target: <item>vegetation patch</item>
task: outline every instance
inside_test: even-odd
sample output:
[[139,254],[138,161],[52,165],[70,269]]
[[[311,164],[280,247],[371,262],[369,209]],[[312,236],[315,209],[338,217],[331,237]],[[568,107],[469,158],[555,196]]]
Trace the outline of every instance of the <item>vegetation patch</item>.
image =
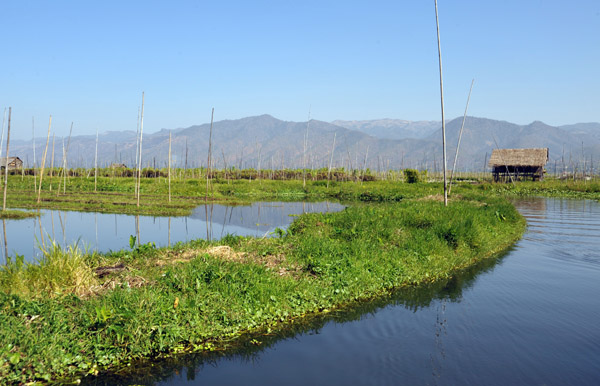
[[40,213],[38,212],[31,211],[11,210],[7,209],[7,210],[0,211],[0,219],[22,219],[35,217],[39,217]]
[[[445,207],[440,201],[418,199],[435,194],[436,184],[350,183],[327,187],[315,183],[303,188],[301,182],[287,181],[278,185],[264,182],[263,188],[272,189],[271,196],[293,195],[302,191],[315,197],[335,195],[354,198],[354,203],[342,212],[300,215],[287,230],[278,230],[273,238],[226,237],[217,242],[197,240],[157,249],[153,243],[138,245],[132,235],[129,249],[102,255],[86,253],[74,247],[64,250],[55,245],[49,246],[38,265],[27,264],[19,257],[0,268],[0,378],[10,382],[69,380],[89,374],[120,369],[140,358],[160,358],[182,352],[226,350],[248,333],[280,329],[292,322],[377,297],[394,289],[430,283],[451,278],[455,273],[503,250],[521,236],[526,223],[511,204],[500,198],[483,197],[474,190],[464,190]],[[233,195],[249,197],[260,192],[260,185],[246,181]],[[360,200],[367,193],[378,200]]]

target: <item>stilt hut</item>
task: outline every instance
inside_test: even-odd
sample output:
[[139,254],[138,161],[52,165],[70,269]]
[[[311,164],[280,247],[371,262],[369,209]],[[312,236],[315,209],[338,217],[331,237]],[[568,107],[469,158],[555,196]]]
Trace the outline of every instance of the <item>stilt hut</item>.
[[548,148],[535,148],[531,149],[494,149],[487,165],[492,168],[492,174],[495,182],[501,181],[520,180],[543,180],[545,166],[548,161],[549,156],[549,152]]
[[0,166],[2,169],[13,170],[20,170],[23,166],[23,161],[18,157],[3,157],[0,162]]

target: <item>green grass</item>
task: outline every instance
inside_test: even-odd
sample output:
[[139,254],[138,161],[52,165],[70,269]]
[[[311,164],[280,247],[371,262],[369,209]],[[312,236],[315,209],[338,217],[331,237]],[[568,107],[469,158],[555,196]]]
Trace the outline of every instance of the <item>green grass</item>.
[[[318,181],[312,182],[304,189],[301,182],[243,181],[214,185],[215,194],[245,199],[257,197],[335,197],[354,201],[347,209],[339,213],[302,215],[285,231],[278,232],[281,237],[261,239],[228,236],[219,242],[194,241],[157,250],[151,243],[106,255],[86,255],[77,250],[65,251],[52,246],[38,268],[13,261],[0,271],[0,378],[10,382],[65,379],[96,373],[100,369],[116,370],[139,358],[161,357],[181,352],[231,349],[245,334],[282,329],[291,322],[383,296],[398,288],[421,285],[447,279],[504,249],[521,236],[525,226],[524,220],[508,202],[500,198],[484,197],[475,190],[466,190],[445,208],[440,201],[420,198],[439,193],[439,184],[404,184],[385,182],[332,184],[328,190]],[[102,278],[88,275],[99,267],[126,266],[124,270]]]
[[7,210],[0,211],[0,219],[22,219],[35,217],[39,217],[39,212],[28,211],[14,210],[7,209]]

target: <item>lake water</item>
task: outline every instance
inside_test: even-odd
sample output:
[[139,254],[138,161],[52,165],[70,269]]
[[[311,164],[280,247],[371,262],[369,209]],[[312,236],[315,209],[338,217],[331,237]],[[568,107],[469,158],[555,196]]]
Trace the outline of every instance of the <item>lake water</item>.
[[515,202],[530,226],[523,238],[501,257],[474,268],[449,282],[426,288],[401,291],[388,298],[366,303],[350,311],[336,313],[307,324],[294,326],[279,337],[261,337],[262,344],[258,347],[250,344],[235,353],[225,355],[189,355],[161,362],[148,362],[138,365],[138,374],[83,380],[95,384],[133,383],[167,385],[463,385],[600,385],[600,204],[592,201],[535,198]]
[[0,223],[3,228],[0,237],[1,262],[6,261],[6,256],[24,255],[26,261],[35,261],[36,256],[40,255],[39,245],[49,243],[48,236],[62,245],[72,245],[78,242],[80,246],[86,246],[90,249],[104,252],[129,248],[129,239],[132,234],[141,243],[154,242],[158,247],[200,238],[218,239],[228,234],[262,237],[271,233],[278,227],[285,228],[293,221],[295,215],[313,212],[329,212],[342,210],[344,206],[338,203],[326,202],[256,202],[251,205],[244,206],[204,205],[197,207],[189,217],[154,217],[67,211],[43,210],[40,218],[19,220],[5,220]]

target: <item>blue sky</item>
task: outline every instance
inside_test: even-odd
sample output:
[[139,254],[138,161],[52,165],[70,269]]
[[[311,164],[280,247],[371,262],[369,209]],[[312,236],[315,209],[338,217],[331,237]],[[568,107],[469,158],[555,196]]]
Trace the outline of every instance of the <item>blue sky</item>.
[[[389,118],[413,120],[441,120],[434,1],[308,1],[45,1],[3,1],[1,14],[0,109],[12,106],[12,138],[31,139],[32,116],[35,120],[36,136],[45,136],[50,113],[53,117],[53,133],[66,135],[72,121],[75,134],[91,134],[97,131],[135,129],[142,91],[146,94],[144,131],[148,132],[210,122],[211,107],[215,107],[215,120],[234,119],[267,113],[284,120],[306,121],[310,108],[312,118],[326,121]],[[462,115],[472,77],[476,79],[469,109],[471,115],[525,124],[537,119],[555,125],[600,120],[600,4],[598,0],[551,1],[546,0],[462,1],[439,0],[446,114],[449,119]]]

